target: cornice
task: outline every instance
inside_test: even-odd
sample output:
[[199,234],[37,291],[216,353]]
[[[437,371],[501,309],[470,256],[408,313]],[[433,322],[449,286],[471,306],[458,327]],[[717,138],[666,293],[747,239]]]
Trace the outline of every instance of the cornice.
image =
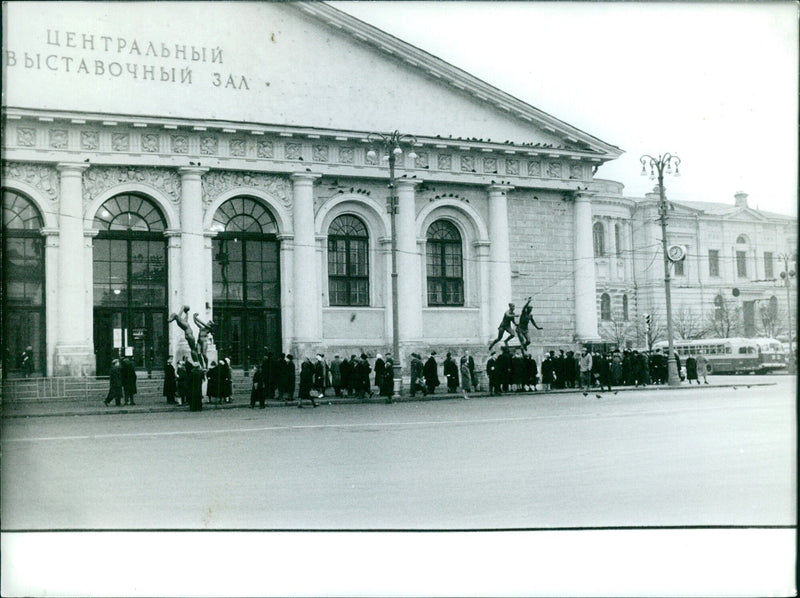
[[500,90],[456,67],[422,50],[354,17],[321,2],[292,2],[287,4],[334,27],[347,33],[360,41],[413,67],[424,72],[431,77],[449,84],[457,90],[473,96],[479,100],[493,105],[501,111],[509,114],[527,123],[538,125],[547,131],[561,137],[569,143],[583,145],[595,152],[602,154],[602,162],[620,157],[624,151],[562,121]]

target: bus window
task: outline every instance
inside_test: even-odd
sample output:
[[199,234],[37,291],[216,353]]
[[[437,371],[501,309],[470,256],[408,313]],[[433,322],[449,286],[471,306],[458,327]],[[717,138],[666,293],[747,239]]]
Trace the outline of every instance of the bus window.
[[748,353],[748,347],[740,347],[737,353],[744,354]]

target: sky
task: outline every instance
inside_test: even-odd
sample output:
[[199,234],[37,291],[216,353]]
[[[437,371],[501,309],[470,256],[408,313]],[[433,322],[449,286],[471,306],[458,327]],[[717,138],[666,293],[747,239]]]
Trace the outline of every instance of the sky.
[[640,156],[673,153],[681,158],[681,176],[664,179],[668,199],[733,204],[736,191],[748,192],[750,207],[797,216],[798,194],[798,5],[790,2],[759,3],[517,2],[348,2],[329,2],[329,4],[426,51],[549,114],[625,151],[621,157],[602,166],[595,177],[624,182],[626,196],[641,196],[653,189],[655,182],[641,175]]

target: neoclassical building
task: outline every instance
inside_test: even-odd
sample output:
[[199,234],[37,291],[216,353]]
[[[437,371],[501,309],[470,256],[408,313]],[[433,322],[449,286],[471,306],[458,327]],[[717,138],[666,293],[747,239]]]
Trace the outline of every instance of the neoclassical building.
[[[657,274],[636,256],[652,242],[652,198],[624,198],[620,184],[593,179],[600,165],[621,155],[622,150],[535,108],[410,45],[322,3],[208,3],[196,16],[177,3],[103,4],[42,4],[10,3],[4,13],[3,199],[3,375],[18,369],[20,352],[31,346],[35,372],[49,376],[104,374],[115,355],[130,355],[138,368],[160,369],[169,354],[179,357],[188,350],[181,330],[167,319],[185,305],[204,322],[215,321],[215,347],[240,367],[260,359],[265,350],[325,354],[387,351],[393,334],[391,283],[392,223],[387,208],[389,169],[373,133],[399,131],[409,136],[397,158],[395,237],[397,246],[399,333],[402,362],[411,351],[469,347],[482,356],[508,303],[530,297],[540,330],[533,334],[533,352],[606,340],[601,327],[611,309],[635,318],[658,304]],[[685,222],[708,220],[687,204]],[[225,21],[225,29],[209,28],[208,23]]]

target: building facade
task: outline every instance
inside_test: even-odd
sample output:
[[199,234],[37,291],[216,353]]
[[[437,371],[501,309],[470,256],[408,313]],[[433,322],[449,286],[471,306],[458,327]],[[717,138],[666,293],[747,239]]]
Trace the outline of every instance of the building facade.
[[[395,236],[401,361],[412,351],[470,349],[482,358],[509,301],[521,306],[530,296],[539,330],[533,332],[533,353],[608,339],[607,324],[612,319],[637,322],[642,312],[656,313],[664,286],[646,256],[657,237],[652,198],[624,198],[621,184],[593,178],[600,165],[619,156],[622,150],[547,114],[406,43],[321,3],[210,3],[200,18],[182,11],[180,4],[105,4],[100,17],[96,5],[43,5],[33,2],[6,6],[3,64],[7,91],[3,114],[3,374],[16,374],[22,352],[31,347],[35,373],[50,376],[103,375],[115,355],[130,355],[138,368],[161,369],[168,355],[186,355],[189,346],[171,317],[187,306],[189,319],[215,323],[212,355],[222,352],[243,368],[261,358],[264,351],[339,354],[386,352],[393,335],[391,276],[393,226],[387,207],[389,169],[373,132],[400,131],[410,136],[397,160]],[[729,251],[734,222],[745,222],[753,286],[763,251],[772,251],[774,260],[792,231],[785,218],[767,242],[762,234],[780,220],[748,209],[725,216],[680,205],[680,242],[695,247],[686,266],[686,302],[705,301],[728,283],[699,282],[702,260],[712,248],[698,226],[717,231],[719,252]],[[230,27],[212,32],[206,24],[225,21]],[[746,298],[752,287],[740,284]]]

